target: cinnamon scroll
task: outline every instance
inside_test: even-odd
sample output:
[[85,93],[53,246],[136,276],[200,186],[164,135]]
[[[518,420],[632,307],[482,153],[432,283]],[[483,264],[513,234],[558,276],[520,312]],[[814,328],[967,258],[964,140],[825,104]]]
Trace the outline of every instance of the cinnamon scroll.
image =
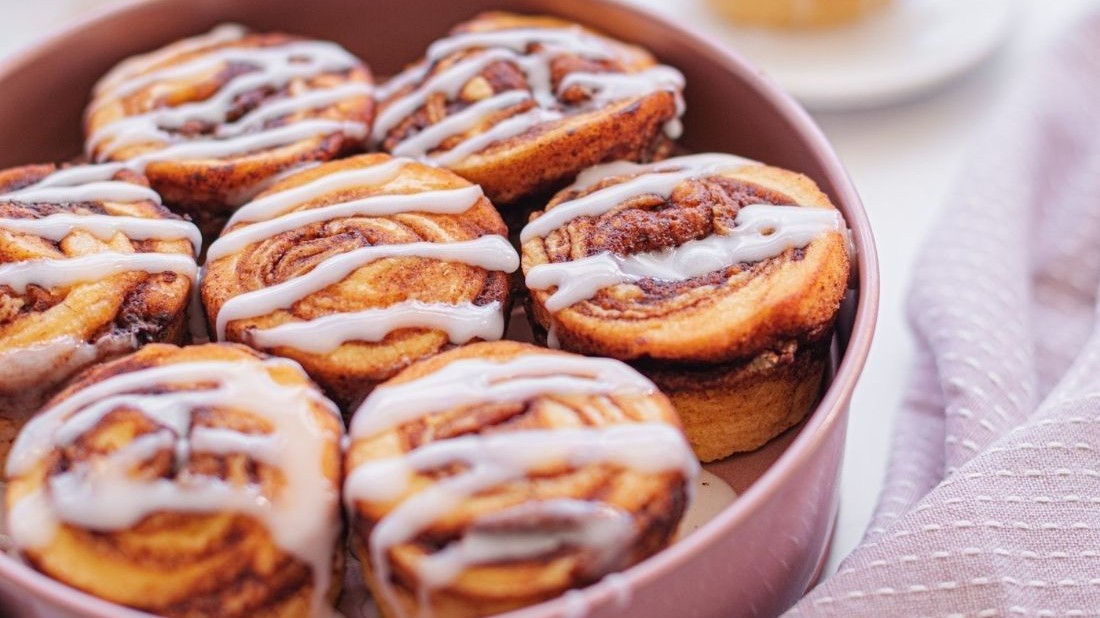
[[494,203],[510,203],[535,193],[558,188],[585,167],[610,159],[650,160],[680,134],[683,76],[671,67],[659,65],[646,50],[613,40],[576,24],[553,18],[488,12],[455,28],[449,37],[433,42],[422,59],[378,89],[379,111],[372,133],[373,141],[384,150],[400,156],[417,157],[452,170],[483,187]]
[[148,342],[182,342],[186,336],[186,309],[196,270],[195,258],[200,240],[197,228],[167,210],[142,176],[115,165],[85,165],[60,168],[50,165],[35,165],[0,171],[0,463],[22,421],[75,372],[91,364],[125,354]]
[[362,399],[374,386],[416,360],[471,341],[500,339],[510,310],[509,273],[518,269],[519,257],[506,239],[502,220],[480,188],[447,171],[407,159],[373,153],[330,163],[288,177],[239,210],[232,218],[222,236],[209,248],[202,293],[213,335],[222,340],[235,341],[299,361],[326,392],[345,408]]
[[225,24],[204,35],[182,40],[156,51],[123,61],[99,81],[85,115],[86,153],[95,160],[121,162],[144,172],[165,200],[192,217],[207,236],[215,235],[228,215],[278,175],[295,168],[364,149],[373,114],[371,73],[358,59],[336,44],[276,33],[250,33],[238,26]]
[[580,357],[511,341],[465,346],[417,363],[374,391],[352,418],[344,488],[352,531],[352,547],[362,564],[366,582],[386,618],[429,616],[452,618],[491,615],[546,600],[639,562],[667,545],[685,508],[698,464],[681,432],[671,405],[644,377],[618,361]]
[[283,617],[330,617],[343,565],[339,495],[341,418],[294,362],[262,356],[241,346],[212,344],[186,348],[151,344],[133,355],[87,370],[23,429],[7,463],[8,486],[5,507],[14,545],[29,564],[61,582],[113,602],[164,616]]
[[819,393],[832,328],[849,274],[843,219],[827,198],[806,176],[728,155],[702,153],[647,165],[619,162],[593,167],[551,200],[544,211],[535,214],[521,233],[524,274],[530,291],[529,317],[551,344],[569,350],[627,360],[649,376],[674,402],[699,457],[705,461],[756,448],[801,419],[812,407]]

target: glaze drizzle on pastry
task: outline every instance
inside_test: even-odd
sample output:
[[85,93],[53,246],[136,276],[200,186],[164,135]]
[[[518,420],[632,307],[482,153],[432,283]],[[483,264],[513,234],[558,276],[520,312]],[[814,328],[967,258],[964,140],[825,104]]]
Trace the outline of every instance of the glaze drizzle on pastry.
[[[230,231],[211,246],[207,258],[212,262],[250,245],[304,225],[355,216],[383,216],[418,212],[442,214],[462,214],[484,198],[478,186],[395,195],[378,195],[342,201],[310,209],[290,211],[300,205],[341,190],[385,182],[395,177],[412,160],[397,158],[360,168],[334,172],[296,187],[263,196],[239,209],[230,222]],[[384,308],[329,316],[250,331],[254,342],[265,347],[284,346],[317,353],[328,352],[351,340],[379,341],[395,329],[413,327],[430,328],[445,331],[453,343],[464,343],[475,337],[492,341],[503,336],[504,320],[500,302],[478,307],[470,303],[451,304],[410,302]],[[221,306],[215,321],[217,338],[223,339],[229,322],[264,315],[289,307],[307,296],[345,279],[353,272],[374,261],[392,257],[412,256],[467,264],[491,271],[514,272],[519,266],[519,256],[504,237],[486,234],[473,240],[372,245],[332,255],[307,272],[280,283],[232,297]]]
[[[689,485],[698,473],[698,463],[680,431],[673,425],[656,422],[623,422],[601,426],[573,426],[550,429],[527,429],[485,434],[469,433],[424,444],[399,457],[367,461],[350,471],[345,483],[345,501],[352,510],[358,502],[394,505],[370,530],[369,545],[372,568],[391,607],[397,607],[390,581],[389,552],[394,547],[410,541],[466,499],[559,463],[573,468],[605,464],[645,473],[680,472]],[[616,396],[643,396],[656,390],[652,383],[620,361],[534,351],[503,361],[458,359],[425,376],[393,385],[380,386],[366,399],[353,418],[349,435],[353,441],[370,438],[439,412],[478,406],[522,402],[546,395],[604,395],[613,403]],[[540,557],[567,545],[595,551],[596,556],[618,555],[635,533],[631,514],[595,500],[555,499],[533,500],[473,519],[463,537],[416,561],[413,567],[420,585],[416,593],[425,609],[430,592],[453,582],[469,566]],[[574,525],[513,535],[491,531],[492,520],[523,514],[561,515]],[[458,471],[425,487],[419,482],[413,494],[411,484],[417,475],[456,466]]]
[[[22,295],[31,284],[51,288],[100,279],[111,275],[138,270],[150,273],[171,272],[196,280],[197,267],[193,258],[179,254],[102,252],[61,259],[35,259],[0,265],[0,285],[6,285]],[[0,229],[23,234],[30,234],[58,242],[76,230],[86,232],[105,242],[120,232],[133,240],[188,240],[197,252],[201,239],[197,228],[188,221],[108,215],[59,212],[38,218],[0,217]],[[27,187],[0,195],[0,202],[30,205],[41,204],[62,205],[76,203],[103,202],[129,203],[147,200],[159,204],[161,199],[153,190],[136,184],[112,179],[123,167],[117,165],[84,165],[60,170]]]
[[[615,61],[620,53],[609,42],[576,26],[560,27],[524,27],[485,31],[462,32],[437,41],[429,47],[425,60],[394,77],[375,94],[384,105],[372,130],[373,141],[380,145],[404,119],[427,104],[433,95],[442,94],[449,100],[455,99],[471,80],[496,62],[510,62],[523,72],[528,90],[506,90],[481,99],[412,134],[397,140],[389,149],[396,155],[416,157],[441,165],[452,165],[496,142],[519,135],[539,125],[564,118],[572,104],[563,103],[562,95],[573,88],[586,92],[586,106],[599,107],[610,102],[666,91],[676,97],[677,117],[666,124],[664,132],[674,139],[681,133],[679,119],[685,108],[680,94],[685,82],[679,71],[663,65],[632,72],[604,72],[572,71],[553,86],[551,64],[555,58],[567,54],[593,60]],[[443,143],[483,126],[493,118],[510,109],[522,110],[442,151],[436,152]],[[433,69],[442,61],[458,53],[464,54],[459,60],[433,73]]]
[[[622,256],[606,251],[574,260],[536,265],[526,275],[527,287],[537,290],[557,289],[545,301],[546,310],[556,312],[593,297],[598,291],[617,284],[636,282],[646,278],[670,281],[681,281],[704,275],[741,262],[756,262],[777,256],[789,249],[804,247],[824,233],[844,230],[843,220],[837,210],[789,205],[750,204],[738,210],[733,230],[728,234],[715,234],[668,249]],[[559,203],[529,223],[520,234],[523,242],[544,237],[579,217],[600,216],[639,196],[653,194],[667,199],[673,190],[684,180],[717,174],[755,163],[732,155],[702,154],[675,158],[647,165],[619,162],[596,167],[584,173],[570,189],[582,192],[608,179],[623,176],[623,180]]]
[[[135,115],[123,116],[98,127],[86,140],[86,152],[99,161],[107,161],[128,148],[147,144],[160,146],[126,160],[128,165],[139,170],[151,162],[219,158],[285,145],[316,136],[341,133],[355,139],[365,139],[368,129],[365,123],[321,118],[302,117],[277,126],[267,127],[269,121],[336,104],[349,98],[370,96],[371,85],[354,81],[323,88],[296,88],[285,96],[267,98],[232,122],[228,121],[242,95],[258,91],[282,89],[294,80],[307,80],[329,73],[346,71],[360,65],[358,59],[334,43],[315,41],[292,41],[279,45],[256,47],[224,47],[163,68],[155,67],[176,57],[194,53],[215,45],[241,41],[247,33],[242,27],[225,25],[210,33],[121,64],[98,83],[95,92],[97,102],[120,99],[162,82],[208,75],[225,67],[245,66],[251,69],[233,74],[209,98],[173,106],[157,107]],[[186,136],[180,129],[197,123],[214,127],[212,133]],[[102,103],[89,108],[89,118],[101,107]]]
[[[196,226],[185,220],[157,219],[117,215],[81,214],[59,212],[36,218],[0,217],[0,229],[39,236],[57,242],[76,230],[84,231],[105,242],[119,232],[134,240],[189,240],[197,255],[201,244],[201,236]],[[116,164],[74,166],[55,171],[32,185],[0,195],[0,201],[26,205],[43,204],[57,205],[94,202],[130,203],[147,200],[157,204],[161,203],[160,196],[154,190],[132,183],[112,179],[124,166]]]
[[[157,428],[134,438],[112,451],[96,453],[93,460],[75,460],[67,470],[50,472],[44,483],[19,499],[10,510],[11,535],[20,549],[34,549],[48,544],[61,524],[97,531],[119,531],[135,526],[145,518],[159,512],[198,513],[235,512],[251,516],[266,527],[276,545],[310,566],[313,576],[313,615],[320,615],[332,574],[333,550],[340,529],[338,492],[322,479],[326,478],[324,450],[335,441],[312,414],[315,408],[336,416],[335,427],[341,427],[337,409],[306,382],[286,385],[267,372],[276,367],[302,374],[295,362],[281,359],[240,359],[178,362],[115,374],[71,393],[32,419],[17,439],[7,464],[7,476],[14,478],[34,473],[52,452],[66,448],[97,428],[106,417],[119,409],[138,412]],[[283,482],[276,495],[271,495],[259,484],[231,484],[217,477],[187,471],[191,454],[239,455],[279,471]],[[262,419],[270,431],[248,432],[197,423],[198,411],[219,408],[240,409]],[[165,451],[172,453],[176,474],[168,477],[139,475],[134,470]]]

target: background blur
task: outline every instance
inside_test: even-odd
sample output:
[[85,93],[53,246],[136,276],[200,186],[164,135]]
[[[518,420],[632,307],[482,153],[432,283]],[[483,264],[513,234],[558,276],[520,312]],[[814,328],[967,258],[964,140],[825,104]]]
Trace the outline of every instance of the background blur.
[[[912,346],[905,323],[904,296],[913,255],[930,228],[965,159],[982,155],[970,146],[987,115],[1043,48],[1055,40],[1064,27],[1100,2],[1093,0],[1018,0],[1019,7],[1002,45],[986,62],[943,85],[887,106],[844,112],[813,112],[815,117],[848,168],[863,199],[873,225],[881,260],[883,293],[878,332],[865,373],[854,397],[842,483],[841,511],[829,572],[857,544],[868,522],[885,470],[891,423],[911,358]],[[108,4],[109,0],[0,0],[0,60],[64,23]],[[759,49],[760,33],[746,33],[732,27],[709,11],[702,0],[625,0],[669,15],[678,22],[704,31],[734,48]],[[981,0],[896,0],[900,3],[937,2],[973,12],[976,29],[982,21]],[[838,48],[852,42],[837,40]]]

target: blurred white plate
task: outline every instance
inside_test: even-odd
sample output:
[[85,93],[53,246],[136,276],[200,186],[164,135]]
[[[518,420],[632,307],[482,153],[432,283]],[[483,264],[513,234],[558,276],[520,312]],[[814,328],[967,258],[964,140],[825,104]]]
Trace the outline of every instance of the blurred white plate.
[[852,25],[830,30],[805,32],[776,32],[759,30],[731,29],[726,39],[807,106],[819,110],[828,110],[872,107],[908,98],[941,84],[969,70],[991,54],[1013,29],[1021,5],[1018,0],[898,0],[887,8]]
[[808,107],[815,110],[836,110],[875,107],[907,99],[940,85],[964,73],[986,59],[1012,31],[1023,6],[1020,0],[899,0],[856,23],[832,29],[788,32],[734,27],[708,8],[704,0],[631,0],[635,3],[670,13],[710,33],[740,52]]

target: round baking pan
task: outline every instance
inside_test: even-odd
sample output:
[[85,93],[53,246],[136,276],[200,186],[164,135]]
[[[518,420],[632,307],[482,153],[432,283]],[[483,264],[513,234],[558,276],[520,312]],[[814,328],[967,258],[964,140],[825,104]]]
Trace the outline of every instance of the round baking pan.
[[[664,62],[680,69],[687,76],[684,146],[690,150],[730,152],[805,173],[819,184],[846,216],[855,253],[849,294],[840,311],[832,376],[813,415],[760,450],[706,465],[738,492],[739,497],[708,523],[647,561],[577,593],[508,614],[508,618],[542,618],[631,616],[636,618],[774,616],[793,604],[817,578],[828,551],[838,503],[838,483],[850,397],[866,360],[873,333],[879,295],[877,263],[868,221],[847,175],[819,129],[797,104],[737,55],[692,32],[642,10],[609,0],[424,0],[139,0],[116,4],[58,32],[0,65],[0,167],[36,162],[68,160],[80,154],[81,115],[94,81],[121,59],[206,30],[222,22],[237,22],[258,30],[277,30],[335,41],[367,61],[377,75],[388,75],[420,56],[424,48],[458,22],[490,8],[559,15],[651,49]],[[145,615],[97,599],[49,579],[8,556],[0,554],[0,616],[127,618]]]

